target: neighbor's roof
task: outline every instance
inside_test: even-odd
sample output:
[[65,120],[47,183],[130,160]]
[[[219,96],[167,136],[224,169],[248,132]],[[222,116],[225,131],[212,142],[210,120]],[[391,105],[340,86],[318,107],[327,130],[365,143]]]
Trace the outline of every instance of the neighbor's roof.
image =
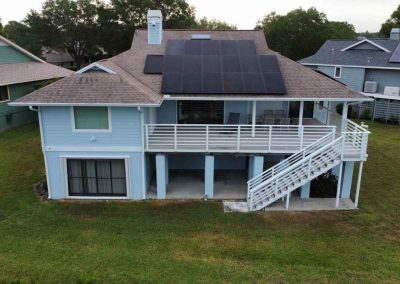
[[4,37],[0,36],[0,41],[4,42],[5,44],[13,47],[33,60],[32,62],[18,63],[14,63],[0,64],[0,86],[7,85],[29,82],[63,77],[71,75],[73,73],[71,71],[66,69],[49,64]]
[[[34,92],[18,100],[12,104],[40,105],[51,104],[55,105],[74,104],[88,104],[95,105],[124,104],[139,105],[160,104],[164,97],[160,92],[162,75],[143,74],[147,54],[165,54],[166,46],[169,39],[191,39],[192,34],[209,34],[212,39],[243,40],[254,40],[258,54],[276,54],[287,91],[286,95],[271,95],[267,94],[247,95],[222,95],[218,94],[208,95],[195,94],[174,96],[169,96],[169,98],[179,97],[223,99],[231,98],[238,99],[281,100],[344,100],[355,101],[366,100],[366,97],[337,82],[303,66],[268,49],[264,35],[262,31],[246,30],[234,31],[230,30],[218,31],[178,30],[163,30],[163,43],[159,45],[148,45],[147,40],[147,30],[136,30],[131,49],[110,59],[97,62],[97,64],[106,68],[110,73],[88,70],[82,74],[75,74]],[[127,88],[128,84],[132,89]]]
[[[301,63],[307,65],[332,65],[351,66],[370,67],[387,68],[400,69],[400,63],[394,63],[389,61],[397,47],[400,46],[400,42],[398,40],[386,39],[370,39],[366,40],[327,40],[315,54],[299,61]],[[370,43],[376,44],[376,48],[370,49],[356,49],[357,43]],[[352,46],[355,46],[353,48],[345,49]]]

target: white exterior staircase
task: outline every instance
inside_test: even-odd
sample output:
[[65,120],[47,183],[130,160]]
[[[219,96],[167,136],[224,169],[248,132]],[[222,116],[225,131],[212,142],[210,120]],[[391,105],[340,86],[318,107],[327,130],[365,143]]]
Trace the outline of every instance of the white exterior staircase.
[[302,150],[298,152],[257,176],[248,181],[248,192],[247,203],[249,211],[253,211],[260,210],[289,194],[293,191],[309,182],[320,175],[328,171],[338,165],[344,160],[349,159],[365,160],[367,156],[366,154],[367,142],[369,132],[365,129],[347,120],[347,126],[344,132],[340,133],[334,130],[308,146]]

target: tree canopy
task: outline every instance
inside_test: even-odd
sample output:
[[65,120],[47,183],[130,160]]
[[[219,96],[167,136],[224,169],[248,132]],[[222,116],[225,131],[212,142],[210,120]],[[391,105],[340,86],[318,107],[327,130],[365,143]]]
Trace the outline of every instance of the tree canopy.
[[200,18],[196,23],[195,27],[199,29],[212,30],[235,30],[238,28],[234,25],[232,25],[226,22],[218,20],[214,18],[209,19],[206,17],[202,17],[204,18]]
[[385,37],[389,37],[392,28],[400,28],[400,4],[395,11],[391,14],[390,18],[385,21],[382,25],[380,31],[381,34]]
[[314,54],[327,39],[336,38],[348,39],[356,37],[354,26],[346,22],[330,22],[324,13],[320,12],[315,8],[311,8],[307,10],[300,8],[289,12],[285,15],[278,15],[274,12],[267,15],[257,24],[257,28],[263,29],[266,36],[269,47],[274,50],[294,60],[298,60]]

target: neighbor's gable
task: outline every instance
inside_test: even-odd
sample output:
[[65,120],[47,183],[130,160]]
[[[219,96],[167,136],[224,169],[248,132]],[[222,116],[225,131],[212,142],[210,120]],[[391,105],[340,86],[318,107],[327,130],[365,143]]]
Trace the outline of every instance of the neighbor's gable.
[[19,63],[31,62],[35,62],[35,60],[17,49],[6,42],[4,40],[0,39],[0,64]]

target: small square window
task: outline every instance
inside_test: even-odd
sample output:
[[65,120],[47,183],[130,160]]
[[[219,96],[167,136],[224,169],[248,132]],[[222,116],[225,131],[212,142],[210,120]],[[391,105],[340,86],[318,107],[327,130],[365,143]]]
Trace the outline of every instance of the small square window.
[[0,86],[0,102],[2,102],[9,101],[9,97],[8,88],[7,86]]
[[74,107],[73,116],[74,114],[74,130],[110,130],[108,107]]
[[335,72],[334,77],[337,78],[341,78],[341,76],[342,68],[340,67],[335,67]]

